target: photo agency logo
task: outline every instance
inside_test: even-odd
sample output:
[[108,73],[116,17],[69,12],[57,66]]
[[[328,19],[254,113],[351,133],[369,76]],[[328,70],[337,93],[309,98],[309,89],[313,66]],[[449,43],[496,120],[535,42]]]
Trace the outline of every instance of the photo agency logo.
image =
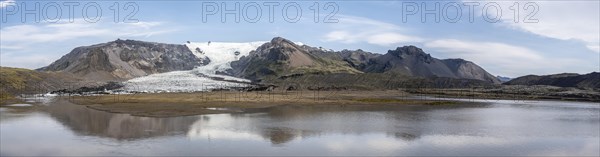
[[140,8],[136,2],[118,1],[111,2],[109,1],[81,1],[83,2],[75,1],[20,1],[9,0],[0,2],[0,12],[2,20],[0,21],[3,23],[13,22],[30,23],[38,23],[42,22],[51,23],[67,22],[74,23],[76,18],[81,17],[85,22],[94,23],[104,19],[112,19],[113,22],[118,23],[135,23],[139,22],[136,16]]
[[[309,1],[288,1],[284,2],[272,1],[260,1],[256,2],[244,1],[201,1],[200,9],[202,16],[202,22],[207,23],[212,22],[233,23],[248,22],[246,23],[266,22],[273,23],[281,21],[281,22],[296,23],[305,17],[316,23],[335,23],[339,22],[337,15],[340,8],[336,2],[318,1],[311,2]],[[0,2],[2,23],[7,23],[10,19],[24,23],[32,22],[37,23],[43,22],[54,23],[66,21],[73,23],[76,17],[82,17],[86,22],[95,23],[108,17],[117,23],[121,22],[126,23],[134,23],[140,21],[137,17],[140,7],[136,1],[30,1],[23,1],[5,0]]]
[[[442,23],[440,22],[454,23],[465,21],[473,23],[479,20],[491,23],[496,23],[502,21],[512,21],[516,23],[535,23],[539,22],[537,16],[539,10],[539,6],[536,2],[522,1],[465,1],[461,2],[447,1],[397,1],[401,4],[398,10],[402,10],[400,14],[394,13],[390,14],[405,23],[419,22],[426,23]],[[336,23],[340,22],[338,13],[342,9],[338,2],[316,1],[298,1],[274,2],[270,1],[256,2],[232,1],[221,2],[213,1],[202,2],[201,11],[203,23],[219,22],[224,23],[237,23],[244,22],[248,23],[267,22],[271,23],[280,22],[296,23],[302,20],[310,20],[315,23]]]
[[217,21],[224,23],[238,23],[242,22],[253,23],[261,22],[265,21],[271,23],[282,21],[290,23],[297,23],[305,16],[310,16],[313,22],[318,23],[335,23],[339,22],[336,16],[340,8],[336,2],[307,2],[303,1],[295,2],[294,1],[282,2],[273,1],[269,2],[241,2],[230,1],[226,2],[202,2],[202,23],[214,22],[209,20],[220,19]]
[[409,2],[402,2],[401,8],[402,12],[401,18],[403,23],[415,22],[430,23],[439,23],[444,22],[451,23],[455,23],[463,21],[468,21],[469,23],[473,23],[477,20],[482,20],[491,23],[496,23],[502,21],[512,21],[516,23],[538,23],[539,21],[536,16],[539,10],[539,6],[536,2],[520,1],[478,1],[456,2],[443,2],[429,1],[425,2],[411,1]]

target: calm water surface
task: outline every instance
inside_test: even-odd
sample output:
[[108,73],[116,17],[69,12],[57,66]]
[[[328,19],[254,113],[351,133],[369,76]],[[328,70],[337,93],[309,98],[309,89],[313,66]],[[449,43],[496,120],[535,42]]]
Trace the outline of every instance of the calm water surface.
[[23,104],[0,108],[0,155],[203,155],[335,155],[350,155],[354,156],[375,155],[535,155],[539,156],[556,155],[585,155],[600,156],[600,105],[596,103],[586,103],[551,101],[481,101],[468,105],[435,106],[413,105],[350,106],[316,106],[310,107],[284,106],[257,110],[250,113],[222,114],[164,118],[137,117],[126,114],[116,114],[93,110],[61,100],[45,100],[44,103]]

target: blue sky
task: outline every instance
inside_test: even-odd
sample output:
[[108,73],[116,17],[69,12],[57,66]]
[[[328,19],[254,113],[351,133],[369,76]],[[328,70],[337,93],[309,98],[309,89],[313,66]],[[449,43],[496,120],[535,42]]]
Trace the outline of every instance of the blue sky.
[[[348,49],[361,49],[376,53],[385,53],[390,49],[406,45],[415,45],[438,58],[462,58],[475,62],[492,74],[513,77],[531,74],[549,74],[566,72],[587,73],[600,70],[600,5],[598,1],[515,1],[379,1],[244,1],[84,1],[73,3],[46,1],[35,1],[3,0],[0,4],[1,18],[0,39],[0,65],[33,69],[47,65],[69,52],[75,47],[111,41],[118,38],[181,44],[187,41],[223,41],[234,42],[267,41],[277,35],[313,46],[337,50]],[[239,4],[240,21],[236,23],[234,15],[225,15],[226,21],[222,23],[223,6],[235,10],[235,3]],[[423,7],[438,14],[424,14],[425,22],[421,20]],[[33,14],[21,14],[32,12],[40,14],[40,23],[35,22]],[[272,19],[270,23],[268,5],[274,5]],[[78,4],[70,17],[68,5]],[[114,21],[115,8],[119,8],[118,23]],[[101,8],[102,16],[96,16],[95,7]],[[126,22],[122,22],[131,12],[136,13]],[[303,11],[298,17],[296,7]],[[219,7],[218,11],[212,12],[213,7]],[[502,10],[501,17],[495,8]],[[435,16],[439,16],[439,22],[435,22]],[[35,11],[23,12],[24,8]],[[515,9],[520,13],[515,16]],[[314,21],[318,14],[318,22]],[[468,6],[474,6],[471,11]]]

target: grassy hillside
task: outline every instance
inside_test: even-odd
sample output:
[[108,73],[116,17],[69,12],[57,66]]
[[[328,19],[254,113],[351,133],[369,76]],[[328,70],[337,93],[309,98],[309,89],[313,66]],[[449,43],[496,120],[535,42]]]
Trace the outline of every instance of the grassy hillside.
[[38,73],[32,70],[18,68],[0,67],[0,99],[3,100],[13,99],[15,94],[19,91],[24,88],[27,82],[34,81],[38,81],[43,80]]
[[56,72],[38,72],[38,71],[20,68],[0,67],[0,101],[5,102],[13,99],[17,96],[21,94],[34,94],[45,93],[54,90],[69,86],[68,83],[71,81],[77,81],[74,77],[62,73]]

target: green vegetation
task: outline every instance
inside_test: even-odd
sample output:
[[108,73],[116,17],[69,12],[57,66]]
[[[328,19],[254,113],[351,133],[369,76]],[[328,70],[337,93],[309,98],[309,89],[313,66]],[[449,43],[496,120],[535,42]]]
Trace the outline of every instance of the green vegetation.
[[20,68],[0,67],[0,100],[3,103],[18,101],[14,99],[21,94],[36,94],[48,92],[60,88],[65,80],[75,80],[71,78],[71,77],[58,72],[38,72],[38,71]]
[[2,88],[12,90],[22,88],[26,86],[27,80],[42,80],[41,76],[39,76],[38,72],[32,70],[26,69],[18,68],[0,67],[0,84],[2,84]]
[[38,81],[43,79],[36,71],[26,69],[18,68],[0,67],[0,104],[4,104],[15,99],[14,93],[23,89],[28,85],[28,80],[34,80]]
[[4,91],[0,91],[0,105],[6,104],[7,102],[15,99],[15,97],[11,94]]
[[291,74],[298,73],[300,74],[305,73],[309,73],[313,74],[315,73],[326,74],[341,73],[356,74],[363,73],[359,71],[350,67],[335,65],[324,65],[322,66],[303,66],[291,69],[289,73]]

